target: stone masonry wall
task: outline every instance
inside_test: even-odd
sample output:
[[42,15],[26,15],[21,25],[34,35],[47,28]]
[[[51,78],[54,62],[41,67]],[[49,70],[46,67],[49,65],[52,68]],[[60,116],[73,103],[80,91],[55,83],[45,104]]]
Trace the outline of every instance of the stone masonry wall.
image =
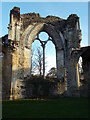
[[[11,48],[12,52],[12,56],[11,63],[12,67],[11,72],[11,78],[12,84],[11,91],[11,99],[17,98],[19,97],[15,97],[16,95],[17,87],[15,87],[18,82],[18,84],[20,83],[20,90],[22,85],[20,82],[20,81],[24,81],[26,76],[30,78],[31,57],[31,49],[32,43],[35,39],[36,35],[43,31],[47,32],[52,39],[52,41],[54,44],[56,49],[57,55],[56,54],[57,70],[57,77],[60,81],[60,79],[65,79],[64,75],[65,76],[67,76],[66,80],[67,80],[68,95],[73,95],[74,91],[77,91],[79,86],[78,81],[79,81],[78,72],[77,62],[78,60],[78,55],[76,55],[76,51],[79,50],[80,50],[81,32],[79,22],[79,17],[75,14],[71,14],[67,19],[63,19],[55,16],[48,16],[45,18],[41,17],[39,14],[33,13],[24,14],[20,14],[20,8],[16,7],[14,7],[10,12],[10,20],[8,38],[9,44]],[[74,86],[75,90],[71,93]],[[19,89],[19,95],[22,96]],[[77,97],[77,92],[75,94]]]

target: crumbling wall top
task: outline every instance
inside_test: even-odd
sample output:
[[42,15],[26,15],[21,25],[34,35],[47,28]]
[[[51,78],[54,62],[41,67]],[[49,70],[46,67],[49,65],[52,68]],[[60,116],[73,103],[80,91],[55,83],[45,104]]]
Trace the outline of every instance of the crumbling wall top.
[[14,13],[16,13],[14,12],[20,13],[20,8],[19,7],[15,7],[9,12]]
[[15,7],[11,10],[10,11],[10,23],[13,22],[12,18],[12,14],[14,19],[14,20],[18,21],[17,20],[19,21],[20,19],[20,8],[19,7]]
[[69,15],[69,17],[67,19],[67,24],[71,27],[75,27],[77,21],[78,23],[79,19],[79,16],[78,18],[77,14],[73,14]]
[[21,19],[22,22],[24,26],[22,27],[26,28],[29,24],[32,24],[36,22],[37,23],[46,23],[51,24],[55,26],[60,24],[60,22],[64,20],[64,19],[54,16],[47,16],[46,18],[42,17],[41,17],[39,13],[33,13],[35,12],[31,13],[23,14],[20,15]]
[[[67,26],[71,28],[74,27],[75,27],[76,23],[79,19],[79,17],[75,14],[68,15],[70,16],[66,19],[63,19],[59,17],[55,16],[52,16],[50,15],[44,18],[45,17],[41,17],[39,13],[34,13],[36,12],[30,13],[20,14],[20,8],[18,7],[14,7],[10,12],[11,16],[13,13],[14,20],[17,21],[21,20],[23,30],[27,28],[30,24],[37,23],[45,23],[53,25],[55,27],[61,31],[64,31],[65,30]],[[12,20],[12,17],[11,18]]]

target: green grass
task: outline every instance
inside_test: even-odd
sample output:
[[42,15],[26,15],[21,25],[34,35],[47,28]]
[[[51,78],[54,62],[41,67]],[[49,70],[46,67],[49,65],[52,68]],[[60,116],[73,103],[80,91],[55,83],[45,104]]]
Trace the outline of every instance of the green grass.
[[88,118],[88,99],[86,98],[60,98],[62,99],[46,100],[26,100],[10,101],[3,101],[2,108],[3,112],[2,110],[2,117],[5,118]]

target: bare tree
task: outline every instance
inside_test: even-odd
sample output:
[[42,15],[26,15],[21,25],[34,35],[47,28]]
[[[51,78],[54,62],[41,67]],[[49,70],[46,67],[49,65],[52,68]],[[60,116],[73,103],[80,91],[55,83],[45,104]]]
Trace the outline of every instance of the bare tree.
[[42,75],[42,71],[43,63],[43,54],[40,48],[41,47],[38,47],[36,52],[36,54],[34,50],[32,50],[31,57],[31,64],[32,62],[31,67],[31,73],[34,74],[36,72],[38,72],[40,76]]
[[42,71],[43,63],[43,54],[39,46],[37,49],[36,60],[36,64],[40,77],[42,75]]

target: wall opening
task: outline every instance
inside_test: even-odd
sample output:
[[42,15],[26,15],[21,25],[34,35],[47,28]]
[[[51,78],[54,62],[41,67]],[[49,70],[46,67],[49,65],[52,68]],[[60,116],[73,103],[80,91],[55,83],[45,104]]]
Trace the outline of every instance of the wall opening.
[[40,32],[39,36],[40,40],[44,41],[48,40],[48,36],[49,37],[47,33],[45,32]]
[[84,80],[84,76],[83,69],[83,60],[81,56],[80,56],[78,62],[79,68],[79,72],[80,84],[81,82],[81,85]]
[[46,69],[46,73],[47,77],[49,77],[56,78],[57,76],[56,75],[57,71],[56,66],[56,54],[55,45],[51,42],[53,41],[48,41],[47,45],[46,46],[46,62],[47,60]]
[[[39,66],[40,68],[39,63],[40,61],[39,60],[41,59],[41,64],[44,64],[42,62],[42,48],[40,42],[37,40],[36,40],[32,43],[31,54],[31,76],[35,76],[33,75],[38,76],[40,75],[40,74],[39,68],[40,70]],[[42,65],[41,66],[41,74],[42,76]],[[41,57],[40,59],[39,56],[41,53]],[[40,50],[40,54],[38,53]]]
[[[49,36],[46,32],[40,32],[35,38],[34,42],[32,43],[31,56],[31,72],[32,76],[35,75],[39,76],[43,76],[44,74],[45,78],[47,75],[48,77],[50,76],[57,77],[56,76],[56,55],[55,46],[52,41],[52,38],[50,37]],[[54,76],[53,75],[53,74],[51,75],[49,75],[50,70],[53,70],[54,74],[55,73]],[[41,70],[41,74],[40,71],[40,69]],[[41,69],[39,68],[41,67]],[[41,66],[40,65],[41,63]]]

